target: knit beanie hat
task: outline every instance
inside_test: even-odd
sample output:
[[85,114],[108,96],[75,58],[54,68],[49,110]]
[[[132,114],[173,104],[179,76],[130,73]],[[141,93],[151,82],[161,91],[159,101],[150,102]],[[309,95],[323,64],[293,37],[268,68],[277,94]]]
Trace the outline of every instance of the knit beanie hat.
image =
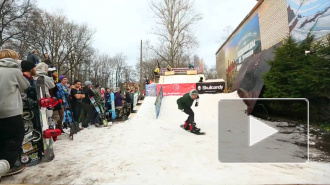
[[65,78],[67,78],[63,75],[62,74],[59,78],[59,81],[61,81]]
[[24,60],[21,62],[21,66],[22,72],[27,72],[34,68],[35,67],[36,67],[35,63],[30,61]]
[[192,93],[190,94],[194,95],[198,95],[198,91],[196,90],[192,90]]
[[84,85],[85,83],[85,86],[92,85],[92,82],[90,81],[85,81]]

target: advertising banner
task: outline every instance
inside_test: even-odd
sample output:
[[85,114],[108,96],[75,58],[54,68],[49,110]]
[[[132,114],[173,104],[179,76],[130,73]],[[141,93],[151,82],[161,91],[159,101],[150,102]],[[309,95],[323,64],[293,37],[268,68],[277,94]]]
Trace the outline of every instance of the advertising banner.
[[159,84],[149,84],[145,86],[146,96],[157,96],[157,85]]
[[161,88],[162,86],[163,88],[163,96],[181,96],[188,92],[189,92],[193,89],[196,89],[196,83],[183,83],[179,84],[162,84],[157,86],[157,94]]
[[210,94],[223,93],[223,92],[225,88],[225,82],[205,82],[201,83],[198,83],[196,84],[197,88],[199,94]]
[[228,66],[233,62],[235,63],[239,71],[240,66],[245,59],[261,51],[261,44],[260,33],[259,18],[257,13],[237,34],[225,47],[225,60],[228,64]]
[[287,0],[287,4],[289,28],[292,36],[298,41],[301,41],[305,39],[309,33],[313,34],[315,37],[317,39],[326,35],[330,33],[330,4],[329,0]]

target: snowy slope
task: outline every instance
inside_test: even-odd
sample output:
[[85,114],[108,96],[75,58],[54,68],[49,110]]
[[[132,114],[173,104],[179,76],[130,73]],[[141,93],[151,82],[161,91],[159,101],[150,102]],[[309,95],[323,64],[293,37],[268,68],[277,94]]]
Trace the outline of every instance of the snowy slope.
[[[221,184],[281,183],[285,184],[290,183],[328,183],[330,179],[330,164],[318,163],[310,163],[302,165],[290,164],[222,164],[218,162],[217,104],[220,98],[238,98],[236,93],[229,94],[201,95],[200,106],[194,109],[198,126],[208,134],[201,136],[197,136],[183,130],[178,126],[188,117],[177,109],[176,101],[178,97],[164,97],[159,118],[155,120],[155,97],[146,97],[136,116],[127,122],[114,125],[110,128],[95,128],[85,129],[75,136],[74,141],[70,141],[66,136],[62,136],[55,144],[56,157],[54,161],[26,169],[22,173],[15,176],[3,179],[1,183],[67,184],[107,184],[111,183],[122,184]],[[234,111],[231,116],[236,116]]]

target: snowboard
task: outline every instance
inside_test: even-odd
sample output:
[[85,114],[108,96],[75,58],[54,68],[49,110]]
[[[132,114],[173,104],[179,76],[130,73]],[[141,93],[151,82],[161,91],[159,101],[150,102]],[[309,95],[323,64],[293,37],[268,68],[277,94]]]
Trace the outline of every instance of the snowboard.
[[[46,161],[48,162],[53,160],[55,156],[53,149],[53,144],[54,142],[52,138],[47,138],[43,137],[42,142],[43,140],[43,156],[42,161]],[[39,76],[37,79],[37,94],[38,100],[40,100],[46,97],[46,91],[45,80],[43,76]],[[46,120],[47,123],[49,120],[47,117],[46,112],[47,112],[46,108],[42,107],[41,104],[39,105],[40,109],[43,109],[43,111],[41,111],[40,110],[41,123],[43,123],[42,120]],[[42,112],[46,113],[44,114],[42,114]],[[46,124],[49,125],[51,124]]]
[[90,97],[90,100],[96,111],[99,115],[102,122],[105,127],[108,126],[108,123],[105,117],[103,108],[101,109],[99,105],[95,100],[94,97]]
[[47,139],[49,138],[45,138],[43,139],[44,147],[44,156],[43,161],[49,162],[53,160],[55,157],[54,151],[53,148],[53,144],[54,142],[52,136],[51,138]]
[[70,110],[65,108],[63,122],[63,126],[65,129],[69,128],[69,136],[73,141],[73,137],[75,128],[74,122],[73,124],[72,114]]
[[110,97],[111,103],[111,112],[112,120],[115,120],[116,118],[115,103],[115,98],[114,93],[111,93]]
[[38,102],[38,98],[40,98],[45,91],[45,86],[44,77],[39,77],[36,82],[36,83],[31,86],[23,92],[21,94],[22,99],[23,103],[23,120],[25,131],[24,139],[23,140],[22,147],[19,152],[19,157],[21,164],[25,165],[32,166],[36,165],[40,163],[42,159],[42,153],[44,152],[44,148],[42,132],[42,116],[39,107]]
[[181,128],[190,133],[192,133],[196,135],[205,135],[205,132],[192,132],[189,130],[184,129],[184,125],[180,125]]

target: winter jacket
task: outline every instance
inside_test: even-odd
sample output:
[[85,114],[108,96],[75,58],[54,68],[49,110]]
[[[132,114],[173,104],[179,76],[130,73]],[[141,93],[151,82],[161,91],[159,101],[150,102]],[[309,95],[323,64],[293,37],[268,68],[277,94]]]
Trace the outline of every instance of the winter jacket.
[[131,98],[131,93],[127,92],[129,93],[126,93],[126,96],[125,101],[128,103],[133,103],[132,96]]
[[156,75],[159,75],[160,71],[161,70],[157,67],[154,71],[155,76]]
[[49,68],[53,67],[52,64],[51,60],[49,59],[45,59],[47,60],[42,61],[47,64]]
[[121,94],[120,92],[116,92],[115,95],[115,105],[116,107],[121,106],[123,106],[123,102],[122,102],[124,99]]
[[0,114],[0,118],[7,118],[19,115],[22,115],[23,111],[23,107],[21,95],[21,92],[25,90],[29,87],[29,83],[22,74],[19,68],[19,64],[13,59],[9,58],[5,58],[0,60]]
[[58,89],[57,96],[56,95],[57,99],[62,99],[63,103],[64,106],[65,104],[65,108],[69,108],[69,88],[65,85],[61,85],[63,84],[60,83],[56,84],[56,85]]
[[111,93],[105,92],[104,95],[105,102],[106,101],[110,100]]
[[35,79],[36,81],[39,76],[44,76],[45,83],[46,89],[45,88],[46,95],[47,97],[51,97],[51,95],[49,93],[49,89],[51,89],[55,87],[55,85],[53,80],[54,79],[48,76],[46,71],[41,70],[37,70],[37,75],[34,77],[36,77]]
[[90,98],[91,97],[95,96],[94,92],[89,88],[88,87],[84,87],[83,90],[83,94],[85,94],[85,98],[82,99],[82,102],[88,104],[90,104],[91,103]]
[[27,58],[27,60],[32,62],[36,64],[40,63],[39,62],[39,59],[34,53],[30,52],[29,51]]
[[[194,99],[192,97],[192,91],[194,90],[190,91],[190,92],[185,94],[183,97],[181,97],[177,100],[178,108],[179,109],[181,110],[187,108],[191,107],[194,101]],[[199,101],[199,97],[197,94],[197,98],[196,100],[197,102]]]

